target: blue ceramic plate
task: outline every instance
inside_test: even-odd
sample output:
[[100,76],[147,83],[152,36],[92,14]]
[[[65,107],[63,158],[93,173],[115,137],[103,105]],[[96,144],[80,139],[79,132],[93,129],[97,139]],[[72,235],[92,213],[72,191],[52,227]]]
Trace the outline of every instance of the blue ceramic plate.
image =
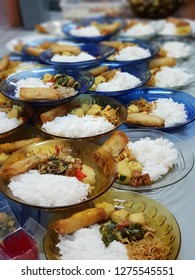
[[[184,104],[187,115],[187,121],[184,123],[169,127],[145,127],[146,129],[150,128],[164,130],[169,130],[171,129],[180,127],[185,125],[195,120],[195,102],[194,97],[189,94],[185,92],[160,88],[139,88],[132,91],[131,94],[123,96],[120,99],[121,102],[127,106],[131,101],[139,99],[142,97],[143,98],[150,102],[162,98],[172,98],[173,101]],[[144,128],[143,126],[138,126],[127,124],[128,126]]]
[[[18,73],[5,80],[2,84],[0,89],[5,96],[13,100],[25,102],[32,104],[30,105],[39,106],[44,106],[55,105],[67,102],[71,100],[78,95],[86,92],[92,85],[94,81],[94,79],[92,75],[87,71],[66,70],[64,69],[56,69],[52,67],[41,67],[43,68],[38,68],[31,70]],[[57,100],[46,100],[34,101],[36,100],[29,101],[25,101],[21,100],[15,96],[16,83],[20,80],[22,79],[26,79],[31,77],[36,78],[41,78],[47,73],[49,73],[53,75],[58,74],[62,74],[64,73],[73,77],[77,81],[78,81],[80,85],[77,91],[76,95],[61,99]]]
[[[141,81],[136,87],[140,87],[144,85],[149,80],[151,75],[149,70],[147,69],[143,66],[137,66],[125,65],[121,67],[118,67],[118,64],[113,62],[112,65],[108,63],[104,62],[106,63],[103,63],[99,66],[108,66],[109,70],[120,68],[121,70],[121,72],[126,72],[140,79]],[[112,97],[125,95],[129,93],[133,90],[135,89],[135,87],[134,88],[130,88],[125,90],[111,91],[106,91],[108,92],[102,91],[96,91],[88,90],[89,93],[99,94],[109,96],[114,96]]]
[[[125,20],[120,18],[115,18],[99,17],[101,18],[97,18],[85,20],[82,22],[77,23],[75,22],[62,26],[62,31],[63,31],[65,35],[74,40],[82,42],[98,42],[109,39],[118,33],[125,25]],[[115,22],[120,22],[120,27],[118,28],[113,32],[106,35],[92,36],[77,36],[72,34],[71,31],[80,27],[86,27],[90,26],[93,21],[97,22],[101,24],[102,24],[106,23],[111,24]]]
[[136,44],[137,46],[142,48],[145,49],[149,49],[151,55],[147,57],[142,59],[130,60],[124,60],[126,61],[118,60],[107,60],[110,64],[114,63],[116,65],[120,66],[132,64],[134,65],[141,64],[148,62],[151,59],[158,53],[160,49],[158,44],[150,43],[149,41],[136,39],[127,39],[119,37],[118,38],[113,41],[115,41],[128,42]]
[[83,44],[79,45],[81,51],[85,52],[95,57],[96,57],[96,59],[84,61],[76,62],[57,62],[51,61],[51,59],[53,56],[54,55],[51,50],[47,50],[47,51],[41,53],[40,58],[43,62],[54,65],[56,67],[65,67],[66,69],[69,68],[77,68],[77,67],[81,68],[85,68],[92,67],[98,65],[108,57],[112,54],[113,54],[115,50],[114,48],[99,44],[95,43],[89,43],[87,44]]

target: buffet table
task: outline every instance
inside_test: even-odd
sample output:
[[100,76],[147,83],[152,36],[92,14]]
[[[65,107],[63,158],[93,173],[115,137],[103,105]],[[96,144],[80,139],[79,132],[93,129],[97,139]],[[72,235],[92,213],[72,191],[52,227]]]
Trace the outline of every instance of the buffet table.
[[[180,252],[178,258],[180,260],[191,260],[195,259],[195,244],[194,235],[195,221],[194,217],[195,209],[195,186],[194,188],[195,177],[194,166],[190,173],[184,178],[178,182],[170,186],[169,186],[151,191],[143,191],[142,194],[156,200],[162,204],[170,210],[175,217],[179,225],[181,232],[181,247]],[[191,148],[194,155],[195,153],[195,122],[192,122],[180,128],[174,129],[167,131],[167,132],[179,138],[185,142],[187,146]],[[52,215],[51,213],[42,211],[40,214],[37,210],[33,210],[35,215],[40,215],[40,222],[45,228]],[[186,65],[195,75],[195,50],[194,53],[191,57],[188,62],[186,61],[182,64]],[[195,97],[195,87],[193,84],[183,88],[181,89]],[[7,52],[3,44],[0,45],[2,55]],[[119,129],[126,129],[129,127],[122,125]],[[41,257],[44,258],[44,253]],[[195,49],[195,42],[194,47]]]

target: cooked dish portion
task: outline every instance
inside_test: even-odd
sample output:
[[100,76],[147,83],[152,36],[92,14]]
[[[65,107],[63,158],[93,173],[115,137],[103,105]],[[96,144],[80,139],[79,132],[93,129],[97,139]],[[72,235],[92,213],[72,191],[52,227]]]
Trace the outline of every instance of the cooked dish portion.
[[90,89],[90,90],[95,91],[103,91],[107,92],[114,91],[119,91],[133,88],[137,86],[141,83],[141,80],[133,75],[127,72],[122,72],[120,68],[116,69],[108,70],[110,69],[106,66],[100,66],[92,70],[90,70],[91,74],[95,77],[95,80],[93,85]]
[[101,106],[97,104],[92,104],[82,103],[81,107],[70,110],[69,111],[67,106],[63,104],[41,114],[40,118],[43,124],[42,124],[41,128],[45,131],[53,135],[57,135],[63,137],[77,138],[94,136],[114,129],[119,122],[118,108],[115,109],[110,106],[111,105]]
[[160,98],[154,101],[149,102],[143,98],[132,101],[127,108],[128,115],[127,116],[126,123],[135,125],[161,127],[169,127],[178,125],[186,122],[188,117],[185,109],[185,105],[181,103],[176,102],[171,98]]
[[137,20],[135,19],[136,20],[131,20],[127,22],[125,27],[121,33],[121,35],[128,37],[137,37],[148,36],[152,36],[156,31],[154,27],[150,22]]
[[64,155],[60,148],[56,146],[55,149],[56,150],[55,154],[49,156],[45,153],[41,153],[36,155],[29,155],[23,159],[9,165],[8,167],[1,170],[1,174],[9,180],[8,186],[15,197],[19,198],[32,205],[50,207],[69,205],[81,202],[86,199],[92,190],[96,180],[95,171],[89,166],[84,164],[80,158],[75,158],[69,155]]
[[55,100],[67,98],[67,97],[76,95],[79,84],[72,76],[69,76],[65,74],[59,74],[53,75],[49,73],[47,73],[41,78],[43,79],[37,78],[28,78],[19,80],[16,84],[15,97],[19,98],[19,99],[28,101],[29,100]]
[[105,202],[97,203],[94,208],[90,208],[74,214],[68,218],[59,220],[51,225],[51,229],[52,229],[59,234],[59,241],[57,245],[61,259],[103,259],[117,259],[122,260],[133,259],[137,260],[142,259],[163,260],[168,259],[170,249],[168,245],[156,235],[156,229],[149,226],[147,220],[142,212],[132,213],[124,209],[116,210],[112,204]]
[[189,22],[185,20],[179,18],[169,17],[165,20],[165,22],[163,30],[160,31],[159,34],[164,35],[188,35],[192,33],[192,28]]
[[142,138],[134,142],[133,142],[121,131],[116,131],[103,143],[102,147],[106,150],[112,154],[117,163],[117,168],[118,172],[117,177],[119,183],[135,187],[152,185],[150,184],[155,181],[162,178],[163,175],[167,174],[172,167],[177,163],[178,153],[174,146],[175,145],[166,139],[158,138],[153,140],[148,137]]
[[71,35],[78,36],[91,37],[102,36],[114,33],[120,28],[121,24],[120,22],[116,21],[112,23],[100,23],[96,21],[92,21],[88,26],[83,26],[81,25],[74,29],[73,29],[70,31]]
[[136,44],[131,42],[113,41],[105,41],[101,43],[115,48],[116,52],[108,58],[108,60],[125,61],[137,60],[149,57],[151,56],[151,53],[149,49],[147,49],[143,48]]

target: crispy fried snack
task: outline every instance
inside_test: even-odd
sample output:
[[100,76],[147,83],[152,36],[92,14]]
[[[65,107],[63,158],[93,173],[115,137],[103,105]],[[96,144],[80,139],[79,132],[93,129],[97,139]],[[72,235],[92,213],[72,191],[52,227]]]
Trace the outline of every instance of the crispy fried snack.
[[56,118],[55,117],[59,116],[63,116],[67,114],[68,112],[68,110],[66,104],[62,104],[62,105],[57,106],[45,112],[40,115],[40,120],[41,118],[42,123],[44,123],[52,121],[52,120]]
[[89,208],[85,210],[78,212],[74,214],[68,218],[59,220],[51,225],[51,229],[60,234],[69,234],[74,232],[79,229],[90,226],[91,225],[99,222],[109,218],[114,210],[114,206],[112,204],[106,202],[95,204],[95,208]]
[[8,55],[4,55],[2,59],[0,61],[0,71],[2,71],[6,70],[9,64],[9,56]]
[[8,143],[0,144],[0,153],[11,153],[25,146],[42,141],[42,139],[38,137],[36,138],[26,139],[13,142]]
[[23,87],[20,89],[20,93],[19,95],[21,100],[56,100],[60,99],[60,94],[58,89],[49,88],[39,87],[33,88]]
[[159,58],[155,58],[149,61],[148,66],[149,69],[153,69],[158,68],[165,66],[175,66],[176,64],[176,59],[172,57],[163,57]]
[[108,66],[99,66],[99,67],[89,70],[90,73],[95,77],[96,77],[100,75],[108,70]]
[[146,126],[157,127],[163,127],[164,125],[164,119],[158,116],[150,114],[150,115],[146,113],[147,114],[141,113],[132,113],[127,115],[126,123],[136,125]]
[[8,179],[16,175],[24,173],[32,169],[34,169],[41,163],[45,163],[48,161],[48,157],[47,154],[40,154],[38,155],[34,155],[23,159],[19,161],[13,163],[8,166],[8,167],[1,170],[1,174],[5,174],[3,175]]
[[121,131],[114,131],[110,138],[109,138],[103,143],[102,148],[103,148],[112,154],[113,157],[117,157],[120,153],[125,147],[127,144],[129,140],[127,136]]

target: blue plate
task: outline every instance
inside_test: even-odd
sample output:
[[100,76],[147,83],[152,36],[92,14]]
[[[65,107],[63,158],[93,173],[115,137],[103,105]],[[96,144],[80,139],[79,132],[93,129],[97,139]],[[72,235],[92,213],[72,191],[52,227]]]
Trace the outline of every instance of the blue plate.
[[[31,70],[18,73],[5,80],[1,85],[0,89],[5,96],[13,100],[17,101],[26,102],[32,105],[37,106],[44,106],[55,105],[67,102],[71,100],[78,95],[86,92],[92,85],[94,81],[94,79],[92,75],[87,71],[79,71],[68,69],[70,70],[60,69],[56,69],[52,67],[41,67],[43,68],[38,68]],[[32,77],[37,78],[41,78],[47,73],[49,73],[53,75],[59,74],[63,74],[64,73],[73,77],[77,81],[78,81],[80,85],[77,91],[76,95],[65,98],[58,100],[47,100],[33,101],[35,100],[29,101],[25,101],[21,100],[15,96],[16,83],[20,80]]]
[[[184,104],[187,115],[187,121],[184,123],[169,127],[145,127],[147,129],[151,128],[153,129],[164,130],[168,130],[180,127],[185,125],[195,120],[195,101],[194,97],[189,94],[188,93],[176,90],[172,90],[160,88],[139,88],[132,91],[131,94],[123,96],[119,99],[124,105],[128,106],[131,101],[140,99],[141,97],[145,99],[150,102],[162,98],[172,98],[173,101]],[[131,125],[126,123],[128,126],[144,128],[144,127],[145,126],[141,126]]]
[[76,62],[58,62],[50,61],[54,54],[50,49],[41,53],[40,58],[42,61],[48,64],[54,65],[56,67],[73,68],[84,68],[93,67],[98,65],[108,57],[112,54],[114,53],[115,49],[112,47],[110,47],[103,45],[95,43],[90,43],[86,44],[83,44],[79,45],[81,51],[86,52],[91,55],[95,57],[96,57],[96,59],[84,61]]
[[[99,18],[89,19],[79,23],[73,22],[69,24],[64,24],[66,25],[62,26],[62,31],[63,31],[65,35],[74,40],[82,42],[98,42],[109,39],[118,33],[125,25],[126,24],[124,19],[118,18],[101,17]],[[106,23],[111,24],[115,22],[120,22],[120,27],[113,32],[109,34],[105,35],[95,36],[87,37],[89,36],[76,36],[72,34],[71,35],[71,31],[80,27],[85,27],[90,26],[91,22],[92,22],[95,21],[101,24],[102,24]]]
[[[108,92],[100,91],[96,91],[88,90],[88,93],[91,93],[109,96],[113,96],[113,97],[125,95],[129,93],[133,90],[138,87],[140,87],[147,83],[151,76],[150,71],[142,65],[137,66],[125,65],[121,67],[120,66],[121,72],[126,72],[134,76],[135,76],[141,80],[141,83],[136,86],[137,87],[126,89],[127,90],[112,91]],[[104,63],[103,63],[99,66],[108,66],[109,70],[115,69],[119,68],[117,63],[115,63],[113,62],[111,66],[110,64],[106,62]]]
[[145,40],[133,39],[127,39],[119,37],[113,41],[115,41],[128,42],[136,44],[137,46],[142,48],[145,49],[149,49],[151,55],[147,57],[142,59],[130,60],[120,61],[122,60],[108,60],[107,59],[108,63],[113,64],[113,63],[116,65],[121,66],[129,64],[133,64],[134,65],[146,63],[150,60],[158,53],[160,49],[159,44],[155,44]]

